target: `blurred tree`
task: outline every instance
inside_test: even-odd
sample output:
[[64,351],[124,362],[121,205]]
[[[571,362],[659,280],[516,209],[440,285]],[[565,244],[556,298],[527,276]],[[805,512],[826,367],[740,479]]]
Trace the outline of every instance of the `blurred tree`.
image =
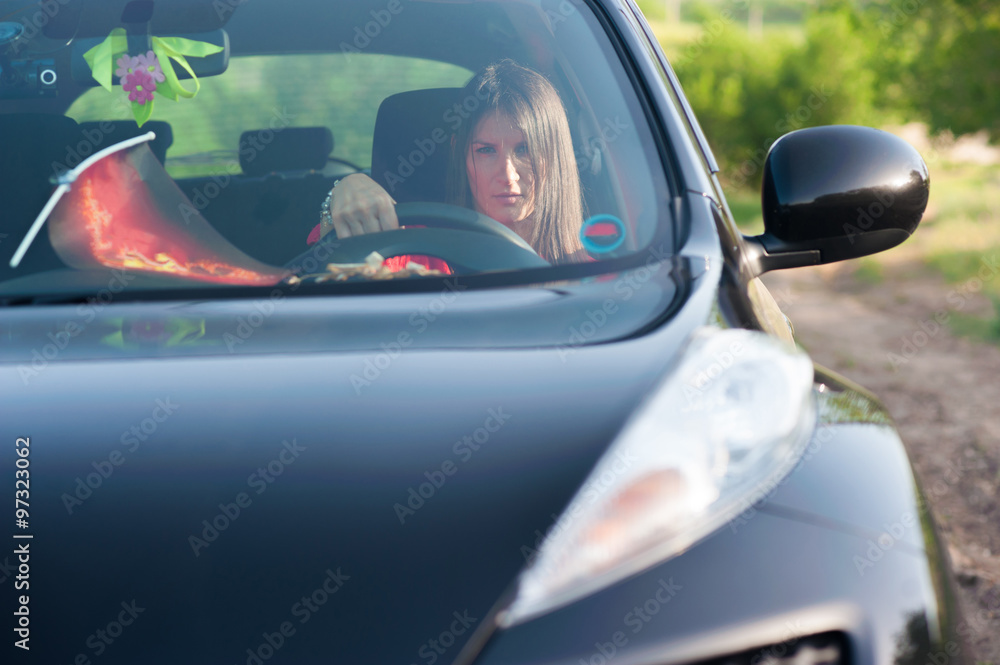
[[[994,138],[1000,138],[1000,3],[992,0],[792,0],[689,0],[684,3],[684,20],[700,22],[699,37],[670,45],[672,64],[723,168],[723,177],[734,184],[757,187],[766,150],[782,134],[805,127],[826,124],[879,124],[926,120],[933,131],[950,130],[957,134],[989,129]],[[773,9],[796,6],[804,12],[801,31],[764,28],[762,39],[752,39],[746,29],[749,7],[760,1],[768,21]]]
[[846,4],[815,13],[806,21],[804,40],[769,34],[762,40],[752,39],[734,13],[723,12],[703,21],[701,36],[672,60],[685,91],[723,169],[723,177],[732,184],[758,187],[764,157],[771,144],[783,134],[805,127],[828,124],[870,124],[881,119],[875,107],[876,74],[869,67],[867,38],[853,8]]
[[949,130],[958,134],[987,129],[994,139],[1000,139],[1000,4],[992,0],[871,0],[862,5],[858,12],[874,47],[871,51],[872,67],[888,84],[879,101],[886,108],[898,110],[911,117],[927,120],[933,131]]

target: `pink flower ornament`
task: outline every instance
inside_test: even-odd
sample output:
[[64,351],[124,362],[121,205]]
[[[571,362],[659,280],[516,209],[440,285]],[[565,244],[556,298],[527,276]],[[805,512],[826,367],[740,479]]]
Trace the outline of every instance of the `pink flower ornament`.
[[133,58],[127,54],[124,54],[118,59],[117,63],[118,67],[115,72],[115,76],[119,77],[119,79],[123,79],[134,70],[133,62]]
[[143,105],[152,100],[156,87],[156,83],[150,73],[142,69],[136,69],[125,76],[122,80],[122,89],[129,93],[128,97],[130,101]]
[[165,82],[165,77],[158,59],[154,52],[151,50],[145,54],[132,57],[133,69],[146,71],[151,75],[155,82],[160,83]]
[[158,82],[163,83],[165,79],[161,66],[154,52],[151,50],[144,54],[137,56],[122,55],[116,62],[118,67],[114,73],[119,77],[123,89],[128,93],[129,100],[143,105],[152,100]]

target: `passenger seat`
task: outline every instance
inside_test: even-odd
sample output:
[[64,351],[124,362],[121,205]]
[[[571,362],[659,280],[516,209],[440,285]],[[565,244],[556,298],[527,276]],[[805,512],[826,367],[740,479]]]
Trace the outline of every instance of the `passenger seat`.
[[282,265],[308,249],[306,238],[319,220],[319,206],[337,179],[322,174],[335,144],[331,130],[325,127],[289,127],[280,129],[262,129],[243,132],[239,144],[239,157],[242,174],[188,179],[177,182],[211,225],[242,251],[259,260],[272,265]]

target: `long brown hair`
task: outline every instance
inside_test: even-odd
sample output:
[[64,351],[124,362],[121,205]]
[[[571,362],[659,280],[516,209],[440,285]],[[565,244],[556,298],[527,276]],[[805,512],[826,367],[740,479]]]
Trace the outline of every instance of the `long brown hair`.
[[542,257],[554,263],[562,263],[580,260],[584,253],[578,233],[583,220],[581,189],[567,116],[558,92],[544,76],[509,59],[504,59],[488,66],[465,87],[463,100],[476,102],[475,108],[456,130],[452,148],[447,181],[449,203],[474,208],[466,165],[466,157],[476,125],[488,112],[506,114],[523,134],[534,173],[532,232],[528,242]]

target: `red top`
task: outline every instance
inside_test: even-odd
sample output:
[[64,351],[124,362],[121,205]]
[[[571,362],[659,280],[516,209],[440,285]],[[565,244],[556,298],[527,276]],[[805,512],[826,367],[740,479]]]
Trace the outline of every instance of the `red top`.
[[[385,259],[383,265],[391,271],[396,272],[405,269],[407,264],[411,261],[422,265],[429,269],[441,271],[446,274],[452,274],[452,271],[446,262],[439,258],[422,255],[400,255],[402,256],[389,257]],[[319,241],[321,232],[319,223],[314,228],[309,235],[307,241],[307,245],[312,245]]]

